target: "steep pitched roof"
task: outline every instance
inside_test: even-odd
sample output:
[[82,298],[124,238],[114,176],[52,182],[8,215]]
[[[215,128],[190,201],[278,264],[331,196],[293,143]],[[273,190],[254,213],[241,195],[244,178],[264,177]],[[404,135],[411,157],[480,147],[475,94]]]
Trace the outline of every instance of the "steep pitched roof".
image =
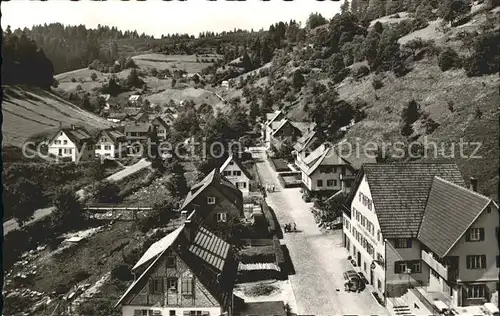
[[270,119],[266,123],[266,125],[270,126],[280,115],[284,115],[282,111],[278,110],[274,112],[274,116],[273,114]]
[[132,123],[125,126],[125,133],[136,132],[143,133],[147,133],[150,129],[151,125],[148,123]]
[[[146,285],[149,275],[159,263],[164,254],[170,249],[176,253],[184,262],[195,276],[210,293],[219,303],[222,307],[227,307],[231,301],[232,295],[232,291],[237,270],[237,262],[229,244],[198,223],[200,222],[194,218],[197,215],[194,213],[189,216],[190,223],[186,223],[150,247],[136,265],[141,266],[150,261],[149,265],[136,281],[134,281],[117,303],[115,307],[121,304],[132,295],[137,293]],[[188,236],[193,235],[192,241]],[[148,259],[145,262],[143,258]]]
[[104,134],[114,142],[121,141],[125,139],[125,135],[116,129],[114,128],[108,128],[110,129],[106,129],[100,130],[95,139],[99,142],[100,137]]
[[418,231],[434,177],[439,176],[457,185],[465,187],[465,182],[456,164],[452,163],[398,163],[394,164],[364,164],[357,176],[348,201],[353,199],[361,180],[366,176],[373,202],[375,211],[384,237],[389,238],[412,238],[417,236]]
[[74,127],[66,128],[61,128],[54,134],[49,143],[51,143],[62,131],[77,147],[81,147],[85,144],[93,144],[95,143],[94,139],[87,130],[81,127],[75,127],[77,126]]
[[312,130],[310,130],[310,131],[303,134],[303,136],[301,136],[293,146],[294,149],[298,152],[302,152],[308,145],[314,141],[316,133],[316,131]]
[[[298,164],[299,168],[309,176],[320,166],[340,166],[345,165],[350,166],[357,169],[355,165],[354,167],[349,160],[338,154],[336,146],[331,147],[326,145],[327,144],[322,144],[307,156],[302,162]],[[374,162],[374,160],[370,160],[370,162]]]
[[316,127],[316,123],[314,122],[304,122],[294,121],[290,121],[290,123],[302,133],[307,133],[314,129]]
[[221,175],[231,161],[235,161],[234,162],[240,169],[245,175],[248,179],[252,179],[251,175],[248,172],[240,160],[236,157],[233,156],[235,155],[230,155],[222,165],[220,168]]
[[[227,178],[220,174],[219,168],[214,168],[205,178],[196,184],[192,186],[181,207],[180,211],[184,210],[189,204],[207,188],[212,184],[216,184],[216,186],[222,194],[226,195],[224,190],[233,190],[233,192],[237,192],[242,200],[242,194]],[[231,199],[227,199],[233,203],[235,202]]]
[[418,235],[418,239],[422,242],[441,258],[447,255],[456,243],[484,210],[493,200],[476,192],[467,189],[436,176],[433,180],[430,192],[425,209]]
[[153,125],[156,121],[157,122],[165,128],[166,128],[170,127],[168,125],[161,116],[155,116],[151,121],[151,122]]

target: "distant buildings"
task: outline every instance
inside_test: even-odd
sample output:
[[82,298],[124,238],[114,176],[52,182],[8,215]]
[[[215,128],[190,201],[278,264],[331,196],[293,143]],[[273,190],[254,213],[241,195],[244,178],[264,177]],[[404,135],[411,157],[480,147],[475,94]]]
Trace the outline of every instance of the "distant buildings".
[[73,162],[76,162],[84,160],[92,160],[95,156],[95,149],[94,147],[95,143],[94,139],[86,129],[72,125],[68,128],[60,128],[48,142],[48,152],[54,156],[68,159]]
[[143,99],[142,95],[131,95],[128,100],[129,104],[131,104],[133,106],[140,106],[142,104],[143,100]]

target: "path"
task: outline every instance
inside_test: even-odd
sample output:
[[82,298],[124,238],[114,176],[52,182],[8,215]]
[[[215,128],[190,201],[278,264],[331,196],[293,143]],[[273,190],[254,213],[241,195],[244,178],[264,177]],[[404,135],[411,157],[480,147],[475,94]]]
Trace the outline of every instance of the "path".
[[[122,170],[106,178],[106,180],[111,181],[118,181],[135,173],[141,170],[150,166],[151,162],[142,159],[134,165],[129,166]],[[25,224],[26,225],[33,223],[50,214],[51,214],[55,207],[49,207],[47,208],[39,209],[34,212],[33,219]],[[8,219],[10,220],[3,222],[4,236],[11,231],[20,228],[15,220],[16,219]],[[81,201],[84,197],[84,189],[81,189],[76,192]]]
[[289,250],[296,274],[289,276],[297,303],[297,308],[295,312],[299,314],[323,316],[332,315],[388,315],[386,309],[379,306],[370,293],[369,288],[360,293],[349,293],[344,291],[343,272],[351,268],[346,258],[348,254],[342,246],[341,231],[322,233],[318,227],[310,210],[312,203],[304,203],[298,188],[288,189],[283,189],[277,178],[277,174],[272,168],[264,153],[260,152],[254,156],[263,158],[257,165],[258,172],[263,183],[274,185],[278,188],[278,192],[268,194],[267,201],[269,205],[274,211],[281,226],[285,223],[295,222],[300,233],[284,233],[284,241]]

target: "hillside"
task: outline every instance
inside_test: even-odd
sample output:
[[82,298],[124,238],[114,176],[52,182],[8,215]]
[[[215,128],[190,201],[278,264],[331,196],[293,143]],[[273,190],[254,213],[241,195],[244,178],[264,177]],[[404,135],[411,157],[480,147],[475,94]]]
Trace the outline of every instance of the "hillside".
[[10,86],[12,87],[3,87],[2,113],[3,117],[2,131],[3,135],[3,145],[21,146],[27,140],[36,135],[48,135],[56,130],[61,124],[66,125],[73,124],[83,126],[92,131],[97,129],[109,127],[113,124],[104,119],[83,110],[71,103],[51,93],[41,89]]
[[[289,44],[275,53],[268,73],[258,74],[249,79],[244,79],[241,91],[246,89],[247,93],[241,104],[251,103],[251,99],[258,98],[261,110],[267,109],[265,103],[285,111],[290,118],[296,120],[312,120],[323,125],[330,141],[348,140],[353,146],[371,142],[380,147],[386,146],[386,159],[392,161],[400,159],[404,161],[453,159],[459,166],[465,178],[478,177],[480,191],[497,199],[499,141],[498,106],[500,102],[498,73],[487,73],[477,74],[469,69],[479,45],[475,40],[479,34],[492,34],[497,31],[500,7],[487,7],[485,3],[474,3],[469,14],[457,25],[453,26],[434,16],[414,26],[420,17],[414,13],[400,12],[394,15],[375,18],[364,31],[349,14],[336,16],[327,25],[308,30],[307,41]],[[411,102],[417,105],[418,113],[415,121],[411,122],[409,134],[403,132],[402,114]],[[442,65],[442,52],[451,50],[457,54],[455,65],[443,70]],[[355,119],[355,124],[344,134],[338,131],[339,127],[347,124],[346,116]],[[399,141],[406,152],[405,157],[394,158]],[[493,57],[488,56],[498,70],[498,51],[492,48]],[[328,46],[337,41],[343,43],[337,53]],[[375,40],[375,50],[370,50],[370,38]],[[464,156],[460,155],[460,142],[464,142]],[[353,109],[346,112],[340,106],[346,104]],[[342,36],[334,35],[336,31],[343,30]],[[481,144],[476,153],[476,142]],[[268,96],[263,97],[265,91],[269,91]],[[393,57],[400,55],[401,61]],[[414,141],[414,148],[408,147]]]

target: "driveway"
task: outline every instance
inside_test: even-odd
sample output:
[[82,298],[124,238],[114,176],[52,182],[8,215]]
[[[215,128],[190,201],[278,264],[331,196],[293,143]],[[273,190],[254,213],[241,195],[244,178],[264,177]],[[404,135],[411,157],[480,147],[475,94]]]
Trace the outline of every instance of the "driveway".
[[[122,170],[106,178],[106,180],[111,181],[118,181],[139,171],[150,166],[151,162],[142,159],[134,165],[129,166]],[[34,212],[33,219],[25,224],[26,225],[35,222],[48,215],[51,214],[55,207],[49,207],[47,208],[39,209]],[[3,225],[4,232],[4,236],[9,232],[13,230],[20,228],[14,218],[4,222]],[[84,189],[81,189],[75,192],[82,201],[85,195]]]
[[[290,276],[290,280],[296,301],[297,308],[296,313],[300,315],[388,315],[387,310],[379,305],[370,293],[369,287],[361,293],[349,293],[344,291],[343,272],[352,268],[346,259],[348,255],[346,250],[342,246],[341,231],[328,232],[324,233],[318,228],[310,209],[313,203],[306,203],[302,200],[299,188],[287,189],[282,188],[277,178],[277,174],[265,158],[262,162],[257,162],[257,169],[263,184],[275,185],[277,192],[269,193],[266,199],[269,205],[274,211],[281,226],[286,223],[296,223],[299,233],[284,233],[284,241],[289,250],[296,274]],[[256,153],[256,157],[264,158],[264,153]]]

